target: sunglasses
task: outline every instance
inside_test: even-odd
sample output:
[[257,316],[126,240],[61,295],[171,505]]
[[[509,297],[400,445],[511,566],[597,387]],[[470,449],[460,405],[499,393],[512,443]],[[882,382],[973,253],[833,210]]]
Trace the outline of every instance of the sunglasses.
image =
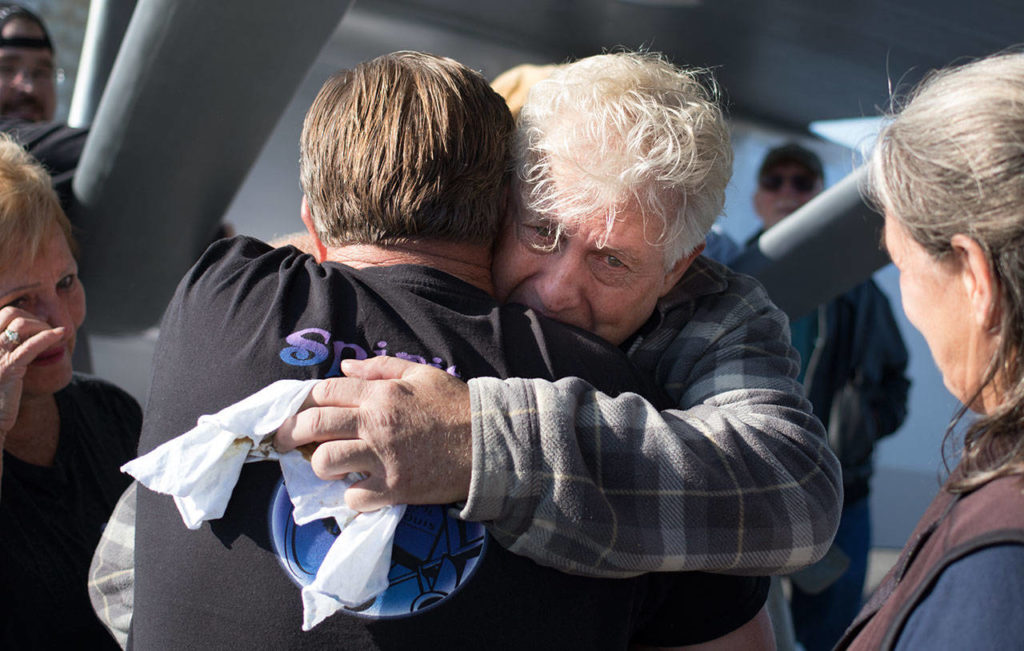
[[785,176],[778,174],[766,174],[759,179],[759,185],[761,189],[771,192],[778,192],[787,182],[797,193],[808,193],[814,189],[818,178],[811,174],[798,174],[789,176]]

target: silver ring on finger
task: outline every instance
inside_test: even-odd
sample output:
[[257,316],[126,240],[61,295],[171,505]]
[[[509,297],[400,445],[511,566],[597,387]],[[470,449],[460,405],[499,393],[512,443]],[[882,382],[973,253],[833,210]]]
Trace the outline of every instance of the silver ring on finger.
[[0,338],[4,342],[2,343],[16,347],[21,344],[21,336],[15,331],[13,329],[7,328],[0,334]]

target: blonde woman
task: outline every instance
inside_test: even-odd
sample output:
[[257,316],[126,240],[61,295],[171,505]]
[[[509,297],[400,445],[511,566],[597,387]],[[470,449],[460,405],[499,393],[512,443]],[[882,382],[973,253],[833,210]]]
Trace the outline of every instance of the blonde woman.
[[102,381],[73,374],[71,364],[77,331],[85,316],[85,295],[77,274],[69,225],[43,168],[6,136],[0,137],[0,441],[3,447],[0,498],[0,577],[3,587],[0,612],[0,649],[119,648],[92,612],[86,588],[88,566],[105,522],[129,480],[117,468],[134,456],[141,424],[141,409],[128,394]]

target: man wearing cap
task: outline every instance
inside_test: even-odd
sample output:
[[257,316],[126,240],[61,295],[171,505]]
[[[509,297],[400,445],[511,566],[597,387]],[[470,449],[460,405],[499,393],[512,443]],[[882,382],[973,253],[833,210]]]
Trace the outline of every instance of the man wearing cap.
[[758,189],[754,196],[754,208],[766,230],[771,228],[822,191],[824,178],[822,165],[818,156],[809,150],[799,145],[791,143],[770,150],[763,161],[758,176]]
[[[815,412],[826,427],[829,443],[839,459],[843,475],[844,501],[840,524],[832,551],[819,563],[793,576],[791,607],[796,637],[807,651],[832,648],[860,608],[871,536],[868,497],[875,441],[894,432],[904,420],[909,382],[906,378],[907,352],[887,298],[870,278],[792,323],[792,342],[801,355],[800,376]],[[771,229],[821,192],[824,186],[823,166],[817,154],[792,142],[769,150],[761,166],[753,204],[765,230]],[[838,570],[846,561],[850,563],[840,575]],[[747,245],[755,245],[763,230]]]
[[47,168],[53,178],[54,185],[65,207],[70,193],[71,176],[78,163],[88,130],[71,128],[62,123],[53,121],[57,105],[56,90],[57,71],[54,48],[47,29],[39,16],[21,5],[3,2],[0,6],[0,131],[9,133]]
[[52,120],[56,109],[56,69],[52,42],[40,18],[24,7],[14,4],[0,5],[0,115],[22,119],[29,122],[42,122]]

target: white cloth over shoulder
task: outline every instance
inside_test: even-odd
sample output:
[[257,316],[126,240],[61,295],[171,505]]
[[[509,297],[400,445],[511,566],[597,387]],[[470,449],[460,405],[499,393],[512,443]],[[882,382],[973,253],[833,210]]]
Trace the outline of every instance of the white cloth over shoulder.
[[120,468],[151,490],[172,496],[187,528],[198,529],[204,521],[222,517],[245,462],[278,460],[293,507],[293,518],[298,526],[329,517],[335,519],[341,532],[328,551],[312,583],[302,589],[304,613],[303,630],[309,630],[344,606],[356,606],[374,598],[387,588],[393,538],[406,506],[385,507],[371,513],[359,513],[345,506],[344,490],[359,477],[333,481],[320,480],[313,472],[310,463],[297,449],[281,455],[273,447],[272,436],[284,421],[297,412],[317,380],[280,380],[215,414],[200,416],[196,427]]

